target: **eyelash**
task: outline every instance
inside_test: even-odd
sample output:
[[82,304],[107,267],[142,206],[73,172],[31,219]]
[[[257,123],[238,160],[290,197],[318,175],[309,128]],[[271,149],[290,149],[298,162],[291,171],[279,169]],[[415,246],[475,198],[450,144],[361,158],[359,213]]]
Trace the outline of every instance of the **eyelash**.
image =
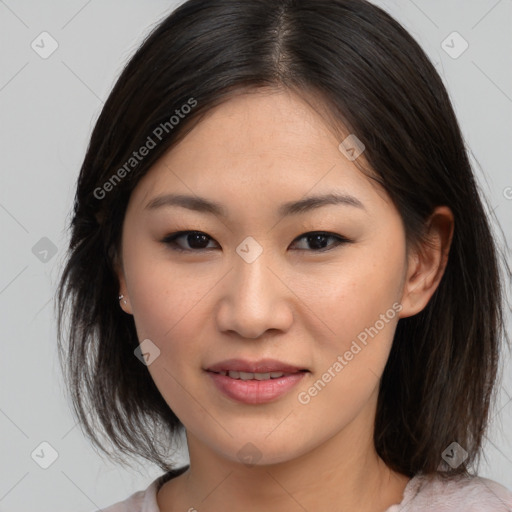
[[[190,234],[203,235],[211,241],[213,238],[203,232],[190,230],[188,231],[180,231],[167,235],[161,242],[167,245],[173,250],[180,252],[204,252],[214,248],[192,249],[183,249],[176,244],[176,240]],[[319,235],[328,238],[335,239],[336,243],[331,248],[323,249],[313,249],[309,251],[319,253],[327,252],[343,244],[351,243],[352,241],[340,235],[322,231],[311,231],[303,234],[296,238],[294,242],[302,239],[308,236]],[[309,249],[298,249],[302,251]]]

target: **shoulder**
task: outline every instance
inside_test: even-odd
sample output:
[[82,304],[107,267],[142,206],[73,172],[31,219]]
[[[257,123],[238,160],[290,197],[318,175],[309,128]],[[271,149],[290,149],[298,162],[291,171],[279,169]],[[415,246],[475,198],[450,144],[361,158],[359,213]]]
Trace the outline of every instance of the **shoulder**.
[[[435,507],[436,512],[453,512],[461,510],[468,512],[512,512],[512,493],[509,489],[494,481],[483,477],[458,475],[451,477],[443,477],[439,475],[420,475],[414,477],[407,486],[404,492],[404,498],[400,506],[403,507],[409,504],[415,512],[431,510]],[[390,512],[394,512],[391,507]]]
[[125,499],[125,500],[117,502],[107,507],[94,511],[97,512],[160,512],[157,501],[157,495],[158,491],[163,484],[169,480],[183,473],[188,467],[189,465],[170,471],[153,480],[146,489],[135,492]]
[[[134,493],[124,500],[115,503],[105,508],[99,509],[103,512],[144,512],[147,510],[144,506],[145,501],[147,501],[147,496],[151,491],[152,484],[145,490],[140,490]],[[153,512],[158,512],[156,511],[150,511]],[[95,512],[100,512],[99,510]]]
[[145,490],[140,490],[132,494],[124,500],[115,503],[107,507],[94,511],[97,512],[160,512],[156,506],[156,492],[157,494],[156,482],[160,479],[157,479],[150,484]]

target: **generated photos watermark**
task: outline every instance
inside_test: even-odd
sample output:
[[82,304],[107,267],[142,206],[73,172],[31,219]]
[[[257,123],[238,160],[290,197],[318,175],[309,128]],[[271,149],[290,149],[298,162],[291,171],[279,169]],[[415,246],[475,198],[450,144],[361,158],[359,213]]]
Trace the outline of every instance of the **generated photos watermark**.
[[305,391],[301,391],[298,395],[298,401],[303,405],[309,404],[312,398],[318,395],[319,392],[325,388],[325,386],[335,378],[363,348],[367,346],[369,336],[373,339],[404,307],[399,303],[395,302],[384,314],[380,314],[379,319],[371,326],[366,328],[357,335],[357,340],[353,340],[348,350],[342,355],[338,355],[336,359],[315,383]]
[[139,164],[157,145],[168,134],[186,117],[197,104],[197,100],[192,97],[178,109],[176,109],[174,114],[170,116],[169,120],[161,123],[157,126],[147,138],[145,142],[139,149],[132,152],[132,154],[120,168],[100,187],[95,188],[93,194],[96,199],[101,200],[133,170],[139,165]]

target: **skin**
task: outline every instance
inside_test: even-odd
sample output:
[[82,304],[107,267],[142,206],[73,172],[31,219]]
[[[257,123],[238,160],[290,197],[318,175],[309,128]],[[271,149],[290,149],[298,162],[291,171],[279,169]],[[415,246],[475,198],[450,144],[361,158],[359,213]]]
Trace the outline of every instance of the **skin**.
[[[150,339],[161,353],[147,368],[166,402],[185,425],[191,466],[183,475],[166,483],[157,494],[160,510],[247,511],[353,510],[379,512],[400,501],[409,478],[390,470],[374,450],[373,431],[379,381],[386,364],[398,319],[416,314],[425,307],[443,275],[453,232],[453,217],[448,207],[437,207],[428,223],[432,244],[407,247],[402,218],[387,195],[338,150],[339,140],[318,112],[290,91],[276,89],[240,95],[217,107],[148,171],[132,193],[124,221],[118,274],[121,292],[128,302],[120,306],[134,317],[139,340]],[[274,358],[309,370],[299,385],[273,403],[251,405],[235,402],[219,392],[204,369],[213,363],[234,357],[252,360]],[[309,389],[366,328],[372,326],[395,303],[402,308],[307,405],[298,402],[298,394]],[[150,210],[144,208],[154,198],[167,192],[196,195],[221,203],[228,211],[227,219],[174,206]],[[331,191],[354,195],[365,208],[342,204],[326,206],[281,219],[275,214],[280,204]],[[161,240],[179,230],[197,230],[209,235],[201,246],[183,236],[176,244],[189,252],[178,252]],[[242,259],[235,250],[248,235],[254,238],[264,250],[251,264]],[[323,238],[324,253],[302,236],[319,230],[346,237],[352,242],[336,245],[336,238]],[[244,464],[236,453],[249,442],[256,446],[260,458],[253,467]]]

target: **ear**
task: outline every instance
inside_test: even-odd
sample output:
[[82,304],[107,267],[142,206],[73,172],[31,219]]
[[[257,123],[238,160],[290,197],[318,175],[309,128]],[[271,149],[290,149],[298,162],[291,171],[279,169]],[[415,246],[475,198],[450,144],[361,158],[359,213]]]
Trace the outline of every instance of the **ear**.
[[407,274],[405,278],[401,303],[403,308],[400,313],[400,318],[412,316],[423,310],[439,285],[447,263],[454,230],[454,219],[453,214],[447,206],[438,206],[426,222],[426,240],[409,249]]
[[117,249],[112,256],[112,261],[114,270],[119,282],[119,295],[123,295],[123,298],[119,302],[120,307],[128,314],[133,314],[130,302],[126,285],[126,280],[122,258],[118,253]]

